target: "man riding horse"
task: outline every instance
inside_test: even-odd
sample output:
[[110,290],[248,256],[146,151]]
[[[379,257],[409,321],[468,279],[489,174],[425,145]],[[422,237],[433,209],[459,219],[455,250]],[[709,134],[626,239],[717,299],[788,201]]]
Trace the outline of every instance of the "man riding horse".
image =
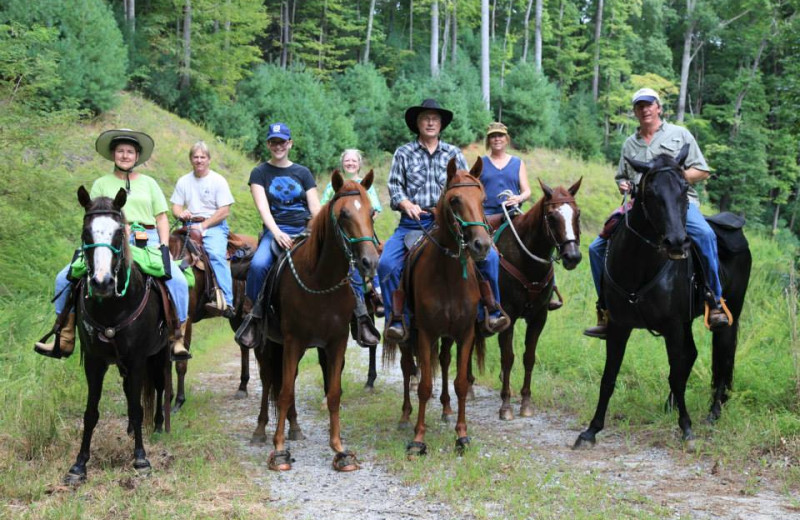
[[[723,307],[722,290],[719,274],[719,265],[716,236],[700,211],[698,195],[693,185],[708,178],[710,170],[695,139],[687,129],[665,122],[661,118],[662,110],[660,98],[657,92],[648,88],[642,88],[633,95],[632,102],[635,117],[639,122],[639,127],[624,143],[615,179],[622,194],[630,193],[641,177],[627,162],[626,158],[646,163],[661,154],[669,154],[675,158],[685,144],[689,146],[684,166],[684,175],[690,185],[688,193],[689,202],[686,218],[686,231],[699,252],[706,285],[710,290],[714,300],[709,299],[710,309],[708,322],[711,330],[730,325]],[[598,297],[597,305],[598,317],[597,325],[583,331],[587,336],[605,339],[607,333],[608,315],[602,293],[603,265],[610,233],[605,230],[593,242],[589,248],[591,270]],[[621,208],[623,213],[628,208]]]
[[187,227],[198,230],[202,237],[202,245],[208,257],[218,288],[224,294],[224,305],[220,307],[215,299],[205,305],[206,312],[213,316],[224,315],[227,319],[233,316],[233,294],[231,269],[226,257],[228,244],[229,228],[226,220],[234,200],[227,181],[223,176],[210,169],[211,154],[205,142],[199,141],[190,148],[189,156],[193,170],[180,178],[170,199],[173,215],[186,223]]
[[[436,205],[446,183],[448,162],[454,157],[458,170],[468,170],[467,162],[459,148],[440,140],[440,134],[452,121],[454,113],[443,108],[434,99],[426,99],[418,106],[411,107],[405,111],[405,123],[418,138],[400,147],[394,153],[388,183],[391,208],[401,212],[401,219],[394,233],[385,243],[378,267],[378,274],[384,299],[387,322],[384,338],[394,341],[404,341],[409,334],[406,328],[404,292],[399,288],[406,252],[405,237],[413,231],[427,231],[434,223],[434,216],[431,211]],[[483,278],[480,283],[481,295],[488,312],[486,317],[482,305],[478,317],[484,324],[484,331],[487,335],[503,331],[510,323],[508,316],[502,311],[498,284],[499,254],[492,247],[485,260],[476,263]]]

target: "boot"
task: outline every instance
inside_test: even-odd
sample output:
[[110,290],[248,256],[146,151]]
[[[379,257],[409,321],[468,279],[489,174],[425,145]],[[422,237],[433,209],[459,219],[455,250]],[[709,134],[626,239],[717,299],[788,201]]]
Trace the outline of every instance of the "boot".
[[371,318],[367,315],[361,316],[356,316],[354,315],[351,321],[351,332],[356,341],[361,347],[366,348],[377,346],[380,341],[380,334]]
[[721,304],[716,304],[716,306],[709,311],[708,319],[708,323],[709,327],[712,331],[717,330],[722,327],[730,325],[730,323],[726,314],[722,308]]
[[373,290],[372,293],[374,313],[376,317],[381,318],[385,316],[385,310],[382,296],[380,292]]
[[47,357],[57,358],[56,359],[69,357],[74,350],[75,342],[75,331],[76,319],[74,313],[69,313],[66,322],[61,329],[55,332],[56,339],[50,343],[36,342],[34,348],[35,352]]
[[183,322],[173,339],[172,348],[172,361],[183,361],[191,359],[192,355],[186,348],[184,344],[184,338],[186,327],[186,322]]
[[553,285],[553,290],[550,301],[548,303],[548,311],[554,311],[560,309],[563,305],[563,299],[557,286]]
[[487,336],[504,331],[510,324],[510,320],[508,316],[502,309],[499,304],[495,301],[493,292],[489,281],[485,280],[480,280],[479,285],[481,296],[486,308],[484,321],[482,325],[484,332]]
[[392,300],[393,308],[391,317],[386,326],[384,333],[384,338],[397,342],[405,341],[408,337],[408,333],[405,327],[403,314],[404,304],[404,291],[401,289],[396,289],[392,295]]
[[242,305],[242,313],[245,315],[250,314],[252,311],[254,303],[253,302],[249,297],[245,297],[245,299]]
[[607,310],[603,309],[599,306],[597,308],[597,325],[584,330],[583,334],[587,336],[606,340],[609,315]]

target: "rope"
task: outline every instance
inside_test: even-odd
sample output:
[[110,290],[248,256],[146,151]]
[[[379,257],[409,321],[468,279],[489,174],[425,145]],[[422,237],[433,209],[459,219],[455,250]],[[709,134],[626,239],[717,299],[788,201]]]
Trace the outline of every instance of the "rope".
[[[534,254],[528,250],[522,241],[512,222],[512,219],[505,204],[501,204],[508,226],[512,231],[520,248],[532,259],[540,263],[547,265],[552,264],[553,260],[546,260]],[[498,195],[498,198],[503,197],[505,200],[514,194],[510,190],[505,190]],[[519,209],[517,205],[513,207]]]

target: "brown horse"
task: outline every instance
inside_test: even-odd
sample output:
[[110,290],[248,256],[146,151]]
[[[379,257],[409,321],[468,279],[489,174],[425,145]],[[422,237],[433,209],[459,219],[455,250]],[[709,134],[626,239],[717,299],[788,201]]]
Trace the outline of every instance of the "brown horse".
[[[174,230],[170,235],[169,246],[172,258],[178,261],[186,260],[193,270],[195,285],[189,291],[189,309],[184,336],[184,344],[189,351],[191,347],[193,324],[209,316],[204,305],[212,300],[209,294],[209,281],[212,274],[210,263],[201,259],[208,257],[201,254],[202,236],[193,236],[193,232],[184,225]],[[185,403],[185,378],[188,366],[188,360],[175,361],[175,369],[177,377],[177,388],[172,412],[178,412]],[[235,317],[231,318],[231,326],[235,332],[242,318],[242,307],[244,300],[244,280],[233,279]],[[247,394],[246,387],[249,380],[249,350],[241,347],[241,368],[240,385],[235,397],[244,398]],[[237,242],[244,250],[255,251],[257,244],[257,238],[246,235],[235,235]],[[232,247],[233,240],[229,240],[229,252],[233,254]],[[232,271],[236,273],[235,265],[232,265]],[[238,261],[232,257],[232,264]]]
[[548,306],[554,287],[553,261],[560,259],[565,269],[570,270],[575,268],[581,260],[580,243],[579,209],[574,198],[581,184],[581,179],[567,189],[560,186],[552,189],[539,180],[543,195],[526,213],[516,216],[507,224],[498,229],[494,239],[502,258],[499,281],[503,307],[511,320],[511,325],[498,336],[501,352],[502,380],[500,419],[505,420],[513,419],[510,401],[510,374],[515,358],[513,347],[514,325],[519,318],[524,318],[527,324],[525,339],[525,350],[523,360],[525,373],[521,394],[520,416],[527,417],[533,416],[531,401],[531,377],[535,362],[537,343],[548,318]]
[[291,469],[291,455],[286,445],[285,420],[290,419],[290,436],[296,429],[295,384],[299,362],[308,348],[317,347],[328,384],[326,399],[330,418],[330,446],[334,451],[333,468],[338,471],[358,470],[358,462],[354,453],[343,448],[340,432],[339,412],[341,393],[341,375],[349,332],[350,319],[355,306],[355,299],[349,283],[349,270],[353,264],[365,279],[373,278],[378,262],[377,241],[374,236],[371,205],[366,192],[373,182],[373,171],[369,172],[361,182],[345,181],[338,170],[333,173],[331,181],[335,194],[330,202],[323,206],[312,222],[311,235],[292,249],[286,256],[287,268],[278,272],[271,298],[264,311],[265,321],[262,344],[255,348],[264,389],[258,423],[252,439],[261,438],[268,420],[268,394],[277,402],[278,418],[273,439],[274,451],[269,455],[268,469],[281,471]]
[[[419,407],[414,439],[407,446],[407,456],[411,458],[426,454],[427,448],[424,439],[426,405],[432,393],[432,366],[439,338],[453,339],[457,345],[457,375],[454,382],[458,401],[458,416],[455,429],[457,434],[456,451],[461,454],[469,444],[466,421],[467,374],[473,346],[476,346],[479,365],[482,369],[485,344],[480,337],[476,342],[477,312],[480,295],[475,263],[486,258],[492,245],[482,206],[485,194],[479,179],[483,164],[480,157],[470,171],[458,170],[453,159],[448,164],[446,185],[435,210],[435,224],[418,247],[411,251],[406,261],[403,284],[408,288],[406,299],[414,317],[411,329],[411,340],[401,345],[401,363],[404,379],[404,397],[401,424],[408,423],[412,409],[410,399],[409,380],[417,372],[412,358],[416,357],[420,373],[418,388]],[[397,345],[384,341],[386,353],[390,358]]]

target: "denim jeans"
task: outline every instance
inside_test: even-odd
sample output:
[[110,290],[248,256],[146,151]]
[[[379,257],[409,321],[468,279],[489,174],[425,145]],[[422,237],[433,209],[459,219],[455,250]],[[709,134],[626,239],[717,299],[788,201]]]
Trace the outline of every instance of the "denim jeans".
[[233,302],[232,277],[229,263],[227,259],[227,248],[229,229],[226,219],[219,224],[206,229],[203,238],[203,246],[209,258],[218,286],[222,291],[227,305],[232,306]]
[[[248,273],[246,283],[246,296],[255,303],[261,290],[269,270],[276,258],[272,251],[272,243],[274,240],[274,235],[265,228],[262,238],[252,259]],[[302,233],[306,229],[305,224],[301,226],[278,226],[282,231],[292,236]]]

